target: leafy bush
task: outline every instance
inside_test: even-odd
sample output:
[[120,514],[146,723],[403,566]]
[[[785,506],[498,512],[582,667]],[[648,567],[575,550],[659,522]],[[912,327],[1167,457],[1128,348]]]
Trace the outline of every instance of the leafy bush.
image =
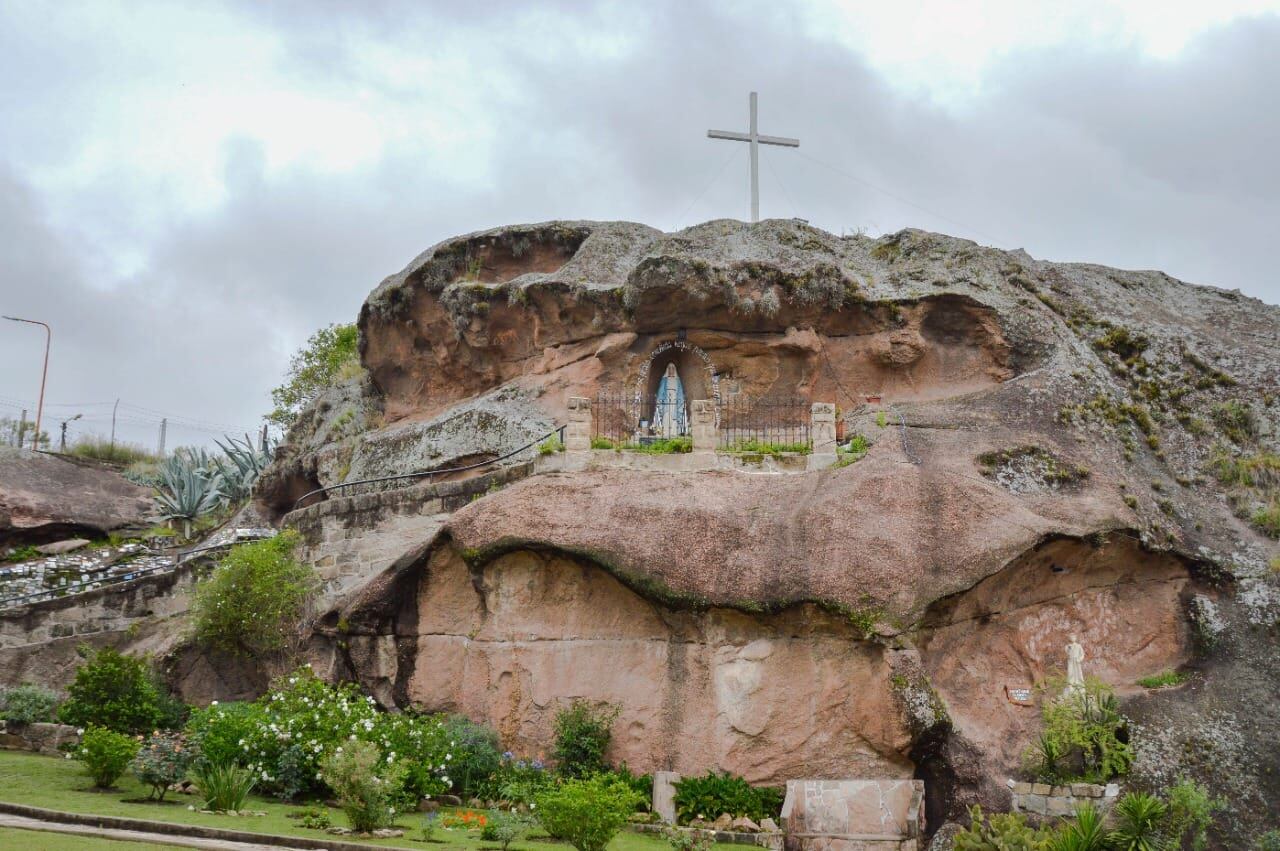
[[646,812],[650,810],[652,802],[653,778],[651,774],[638,775],[633,773],[624,761],[619,767],[604,775],[625,784],[636,794],[639,799],[637,810]]
[[762,441],[754,438],[734,442],[725,447],[725,451],[736,453],[759,454],[777,457],[785,453],[811,454],[812,450],[811,446],[806,442],[787,443]]
[[0,689],[0,718],[16,724],[27,724],[52,721],[59,701],[58,695],[51,690],[37,685],[24,683],[18,686],[6,689]]
[[196,784],[203,797],[205,808],[217,812],[229,812],[243,809],[249,794],[255,786],[256,779],[252,771],[235,764],[213,764],[207,763],[196,766],[193,773]]
[[848,466],[862,459],[869,450],[869,443],[863,435],[854,435],[845,446],[838,446],[836,468]]
[[619,708],[608,705],[597,707],[586,701],[576,699],[570,707],[558,712],[555,721],[555,741],[553,753],[559,773],[567,777],[580,778],[605,771],[608,767],[604,757],[611,738],[611,728],[619,713]]
[[1280,830],[1271,830],[1259,837],[1256,843],[1256,847],[1257,851],[1280,851]]
[[663,830],[663,836],[668,842],[673,851],[710,851],[715,843],[711,833],[699,831],[686,831],[668,827]]
[[59,718],[65,723],[77,726],[97,725],[120,732],[140,734],[174,723],[175,703],[156,682],[145,660],[122,654],[110,647],[87,655],[86,663],[78,668],[66,700],[59,709]]
[[727,772],[717,773],[712,771],[703,776],[685,778],[675,784],[675,803],[678,823],[685,824],[696,818],[713,820],[723,813],[727,813],[735,818],[745,816],[757,822],[766,817],[778,818],[783,800],[783,790],[770,787],[753,787],[740,777]]
[[955,851],[1047,851],[1050,839],[1046,831],[1030,827],[1021,813],[995,814],[986,819],[979,805],[970,809],[971,825],[954,836],[953,844]]
[[365,833],[388,826],[393,822],[395,814],[394,803],[400,794],[405,772],[403,764],[381,758],[377,748],[369,742],[353,741],[337,748],[322,763],[323,780],[334,793],[353,830]]
[[129,765],[141,783],[151,787],[150,797],[163,801],[169,786],[185,778],[196,756],[195,748],[179,733],[155,733],[144,742]]
[[559,453],[565,451],[565,446],[558,436],[553,435],[538,445],[538,450],[539,454],[544,456]]
[[[1104,783],[1127,772],[1132,760],[1132,752],[1128,744],[1127,723],[1121,715],[1111,686],[1089,677],[1083,688],[1063,690],[1060,696],[1045,702],[1043,709],[1044,730],[1035,746],[1024,755],[1024,763],[1039,780],[1051,783],[1078,781]],[[1051,682],[1047,687],[1052,693],[1062,687],[1062,682]]]
[[453,792],[464,798],[474,797],[498,772],[502,764],[502,757],[497,733],[488,726],[474,722],[462,715],[451,715],[444,724],[444,732],[452,745],[451,776]]
[[590,445],[591,449],[614,449],[618,448],[616,442],[606,437],[598,436],[593,436],[590,441]]
[[95,786],[102,788],[110,788],[126,769],[139,749],[139,742],[130,736],[97,726],[89,726],[83,734],[80,745],[74,752],[75,758],[84,763],[88,773],[93,779]]
[[625,450],[645,454],[680,454],[691,453],[693,449],[692,437],[688,436],[663,438],[644,443],[624,443],[616,447]]
[[329,325],[314,333],[291,360],[284,384],[272,390],[272,400],[276,407],[266,418],[272,422],[287,427],[294,421],[301,409],[326,389],[342,380],[360,375],[357,326],[353,324]]
[[1207,832],[1213,821],[1214,813],[1226,809],[1227,803],[1224,799],[1212,799],[1205,788],[1190,780],[1182,779],[1170,789],[1167,796],[1168,808],[1166,819],[1162,831],[1170,848],[1180,849],[1189,847],[1193,851],[1203,851],[1207,846]]
[[530,760],[518,758],[509,751],[502,754],[498,770],[484,783],[479,785],[477,795],[491,801],[502,801],[509,805],[528,808],[535,803],[537,797],[553,783],[554,779],[541,760]]
[[370,697],[363,696],[353,684],[332,686],[317,678],[309,667],[304,667],[276,681],[268,693],[249,705],[212,706],[194,714],[188,729],[193,739],[200,744],[206,763],[235,760],[249,769],[264,789],[282,798],[294,798],[305,793],[326,791],[317,777],[323,758],[354,738],[375,745],[383,761],[403,762],[408,769],[403,783],[406,795],[421,797],[447,791],[451,782],[446,772],[453,759],[443,720],[437,716],[381,712]]
[[206,708],[193,711],[185,729],[186,734],[198,752],[197,761],[202,765],[220,765],[245,764],[249,762],[247,744],[257,731],[267,725],[266,714],[257,703],[236,703],[220,704],[216,702]]
[[607,777],[597,776],[582,780],[569,780],[542,793],[536,800],[538,816],[543,826],[552,836],[566,841],[579,851],[602,851],[613,837],[626,823],[636,804],[636,795],[627,785]]
[[195,640],[202,646],[229,654],[252,658],[285,650],[296,636],[310,599],[318,585],[313,567],[299,563],[292,557],[300,539],[296,531],[286,530],[272,538],[238,545],[231,549],[208,578],[198,583],[192,604]]
[[536,823],[528,816],[516,811],[497,809],[490,809],[487,814],[487,821],[481,831],[480,838],[484,841],[497,842],[503,851],[508,851],[510,844],[523,837]]

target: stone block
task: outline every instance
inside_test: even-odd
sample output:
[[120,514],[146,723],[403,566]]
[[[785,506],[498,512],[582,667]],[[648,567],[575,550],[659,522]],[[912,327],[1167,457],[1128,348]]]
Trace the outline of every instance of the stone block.
[[1032,793],[1032,783],[1028,782],[1018,782],[1010,781],[1012,790],[1015,795],[1023,795]]
[[1034,814],[1045,815],[1047,811],[1047,802],[1048,798],[1042,794],[1031,794],[1020,796],[1018,808],[1025,812]]
[[1065,816],[1070,815],[1074,812],[1075,806],[1075,801],[1073,798],[1064,796],[1054,796],[1046,799],[1047,809],[1047,815],[1056,816]]
[[1091,784],[1078,783],[1070,785],[1070,794],[1076,797],[1092,797],[1091,790]]
[[666,824],[674,824],[676,820],[676,813],[674,800],[675,790],[674,785],[681,780],[681,775],[671,771],[655,771],[653,777],[652,809]]
[[1113,798],[1118,796],[1121,788],[1116,784],[1107,784],[1104,791],[1104,797]]
[[1031,790],[1031,794],[1043,796],[1047,796],[1051,794],[1052,788],[1049,784],[1033,783]]

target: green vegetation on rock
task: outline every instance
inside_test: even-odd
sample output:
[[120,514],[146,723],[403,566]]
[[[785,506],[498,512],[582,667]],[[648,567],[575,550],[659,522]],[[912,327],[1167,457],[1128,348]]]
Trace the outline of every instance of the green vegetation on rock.
[[284,427],[291,425],[302,408],[330,386],[361,375],[358,347],[358,331],[355,324],[333,324],[314,333],[292,358],[283,384],[272,390],[272,398],[275,408],[266,418],[270,421]]

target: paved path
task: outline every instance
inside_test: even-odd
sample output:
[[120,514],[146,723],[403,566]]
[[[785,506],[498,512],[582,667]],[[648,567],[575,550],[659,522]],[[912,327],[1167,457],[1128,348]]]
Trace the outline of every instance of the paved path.
[[0,813],[0,826],[30,830],[90,836],[124,841],[141,842],[204,849],[211,851],[289,851],[289,846],[263,844],[152,833],[140,831],[105,828],[48,821]]

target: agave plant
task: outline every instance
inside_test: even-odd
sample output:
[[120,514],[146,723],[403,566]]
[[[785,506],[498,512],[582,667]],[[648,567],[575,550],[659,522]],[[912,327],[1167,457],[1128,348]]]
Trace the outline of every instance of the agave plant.
[[245,499],[249,496],[258,477],[270,462],[274,452],[274,445],[269,441],[260,449],[255,448],[251,439],[246,434],[243,444],[231,437],[226,437],[227,443],[216,441],[226,457],[212,461],[212,465],[221,475],[224,483],[223,490],[224,499],[227,503],[236,502]]
[[186,455],[176,454],[161,465],[159,472],[161,481],[156,498],[166,520],[182,520],[184,537],[190,537],[192,521],[216,509],[223,499],[221,473],[197,465]]

